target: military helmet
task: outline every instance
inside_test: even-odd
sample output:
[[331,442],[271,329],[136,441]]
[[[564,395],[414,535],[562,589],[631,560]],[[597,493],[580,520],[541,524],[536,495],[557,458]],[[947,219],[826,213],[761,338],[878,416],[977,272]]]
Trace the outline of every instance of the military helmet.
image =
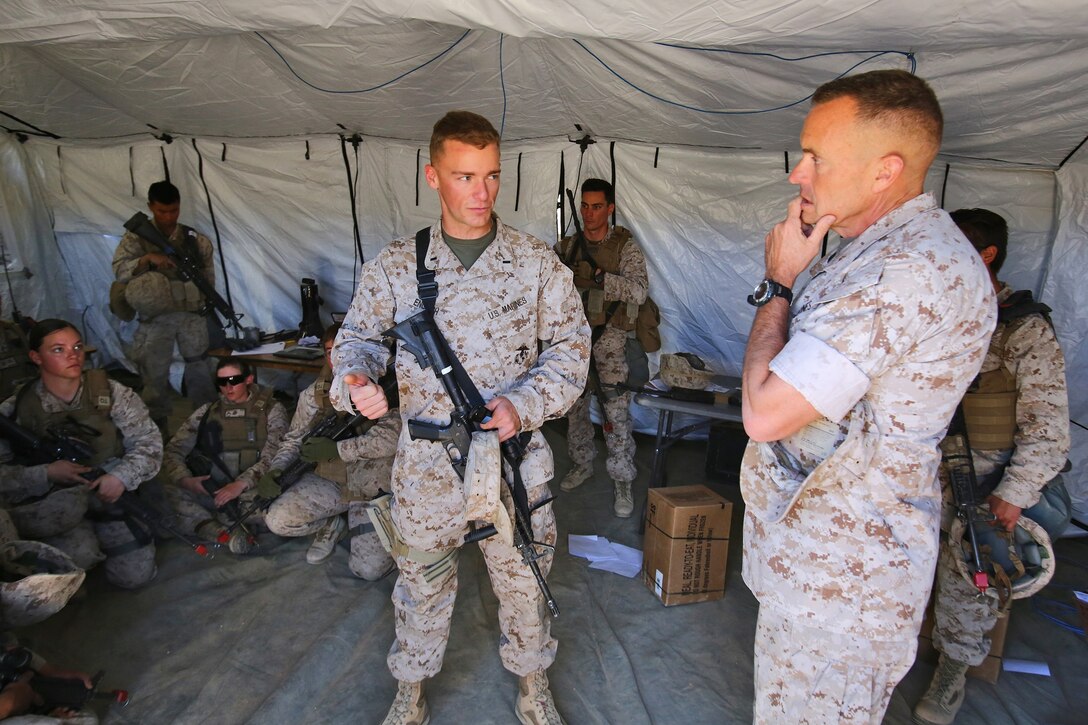
[[85,486],[79,485],[54,490],[46,497],[31,503],[16,505],[8,510],[12,520],[23,537],[34,538],[43,538],[60,534],[70,530],[79,524],[85,516],[89,505],[89,492]]
[[0,624],[5,627],[19,627],[34,624],[58,612],[78,589],[84,580],[85,572],[77,566],[69,556],[59,549],[37,541],[17,540],[0,544]]
[[[1052,577],[1055,569],[1055,558],[1051,538],[1040,524],[1022,515],[1012,533],[981,522],[975,525],[978,544],[983,563],[992,585],[1001,579],[997,575],[999,568],[1011,582],[1011,595],[1013,599],[1027,598],[1047,585]],[[973,583],[972,570],[973,560],[965,522],[958,516],[952,523],[950,534],[951,541],[960,543],[964,555],[956,558],[957,569],[966,580]]]
[[714,372],[708,369],[702,359],[692,353],[681,352],[683,353],[669,353],[661,355],[660,364],[660,375],[662,380],[671,387],[675,387],[700,390],[705,389],[710,382]]
[[166,276],[159,272],[150,271],[133,278],[125,287],[124,296],[129,305],[144,319],[149,319],[174,310],[171,282]]

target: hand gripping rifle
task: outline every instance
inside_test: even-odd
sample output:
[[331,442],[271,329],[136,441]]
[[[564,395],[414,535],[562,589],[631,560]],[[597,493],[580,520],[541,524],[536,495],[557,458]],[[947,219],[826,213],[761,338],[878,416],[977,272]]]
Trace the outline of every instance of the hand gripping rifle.
[[212,284],[205,277],[199,260],[194,258],[191,250],[178,248],[152,224],[149,218],[141,212],[137,212],[123,224],[125,228],[158,248],[174,262],[179,275],[183,280],[192,282],[205,298],[205,307],[200,313],[204,315],[215,314],[222,315],[235,330],[240,339],[243,335],[241,321],[242,315],[235,312],[231,305],[220,295]]
[[[408,420],[410,438],[434,441],[442,444],[458,477],[464,478],[472,433],[481,429],[480,424],[491,414],[485,407],[478,391],[450,350],[432,316],[425,310],[399,323],[382,335],[397,339],[413,355],[422,369],[431,368],[442,384],[454,407],[449,424],[443,425],[417,420]],[[520,466],[525,453],[525,440],[517,435],[501,443],[502,457],[512,472],[510,478],[502,475],[514,503],[514,544],[533,574],[552,616],[558,616],[559,608],[539,568],[538,560],[554,551],[554,547],[533,540],[531,516],[533,510],[550,502],[550,497],[530,508],[526,489],[521,479]],[[470,532],[465,538],[466,542],[484,539],[496,533],[494,526],[490,525]]]
[[[259,510],[267,510],[272,502],[300,480],[302,476],[317,469],[317,463],[304,460],[296,454],[296,458],[288,465],[276,480],[280,487],[280,493],[274,497],[256,497],[246,508],[242,509],[234,521],[225,531],[227,538],[237,528],[243,526],[245,521]],[[339,413],[333,410],[319,420],[301,439],[299,449],[309,439],[317,437],[326,437],[337,441],[346,438],[355,425],[364,420],[364,416],[356,414],[340,421]]]
[[972,578],[974,584],[984,595],[989,585],[988,577],[982,563],[976,530],[976,524],[985,522],[978,516],[978,485],[971,452],[963,407],[960,403],[953,416],[946,437],[940,444],[944,466],[950,481],[957,516],[964,521],[972,551]]
[[[41,437],[20,425],[7,416],[0,415],[0,435],[8,440],[20,453],[22,458],[32,465],[64,460],[77,463],[90,459],[94,451],[87,443],[59,427],[51,429],[46,437]],[[212,554],[207,544],[187,535],[174,524],[173,515],[163,511],[140,498],[133,492],[125,490],[115,503],[127,515],[141,521],[152,529],[164,531],[187,544],[200,556],[210,558]],[[90,483],[107,472],[102,468],[96,468],[82,477]]]
[[[201,484],[205,491],[214,499],[216,492],[225,485],[234,480],[234,476],[218,454],[223,449],[222,438],[222,425],[217,421],[208,422],[206,414],[198,430],[196,445],[186,458],[186,465],[195,476],[209,476]],[[232,523],[238,522],[242,514],[239,501],[236,497],[219,508],[230,518]],[[225,529],[220,531],[216,538],[217,544],[225,544],[229,542],[229,531]],[[239,524],[249,544],[254,546],[257,542],[256,538],[244,525]]]
[[0,684],[5,686],[17,680],[26,672],[33,673],[28,683],[32,690],[42,698],[43,704],[37,709],[45,715],[59,707],[78,711],[83,709],[95,698],[108,699],[122,707],[126,707],[130,701],[129,693],[122,689],[99,691],[99,683],[105,672],[100,670],[92,679],[92,688],[87,688],[82,679],[42,675],[32,668],[33,654],[25,647],[17,647],[0,653]]

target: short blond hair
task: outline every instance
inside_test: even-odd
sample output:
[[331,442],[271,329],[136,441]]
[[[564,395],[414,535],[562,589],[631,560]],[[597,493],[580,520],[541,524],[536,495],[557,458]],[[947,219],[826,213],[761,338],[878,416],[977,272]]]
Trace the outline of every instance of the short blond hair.
[[455,110],[449,112],[434,125],[430,141],[429,152],[432,165],[442,152],[444,143],[448,140],[455,140],[482,149],[492,144],[499,146],[500,136],[492,124],[484,117],[470,111],[462,110]]

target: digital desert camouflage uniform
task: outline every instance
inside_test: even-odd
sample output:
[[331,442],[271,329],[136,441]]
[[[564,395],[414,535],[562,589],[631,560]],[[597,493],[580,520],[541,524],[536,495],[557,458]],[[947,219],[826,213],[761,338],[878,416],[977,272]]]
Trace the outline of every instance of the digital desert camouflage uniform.
[[938,447],[958,402],[981,365],[996,316],[993,289],[982,261],[930,194],[923,194],[896,208],[812,268],[810,281],[793,303],[789,342],[770,364],[773,372],[801,393],[824,417],[782,441],[749,444],[742,463],[741,482],[745,505],[743,578],[760,602],[755,651],[755,722],[879,723],[895,685],[913,663],[919,630],[937,557],[941,506]]
[[[117,507],[103,504],[86,486],[54,488],[46,474],[47,465],[21,466],[0,464],[0,477],[3,481],[3,499],[22,536],[55,546],[68,554],[81,569],[89,569],[103,560],[107,579],[121,588],[136,588],[149,582],[156,574],[155,547],[152,536],[142,524],[121,519]],[[71,403],[64,403],[47,390],[39,379],[0,405],[0,415],[16,415],[16,422],[42,436],[47,431],[37,428],[27,408],[40,407],[46,421],[65,422],[70,418],[99,430],[100,435],[81,438],[95,448],[96,462],[122,481],[127,491],[133,491],[158,473],[162,460],[162,438],[139,397],[130,389],[105,377],[103,371],[85,371],[80,391]],[[10,460],[10,450],[7,441],[0,441],[0,451]]]
[[[496,221],[497,236],[467,272],[442,238],[440,223],[431,228],[427,267],[435,270],[439,288],[435,321],[485,401],[505,395],[519,413],[524,431],[537,431],[545,420],[562,416],[585,388],[591,337],[570,272],[544,242]],[[335,375],[330,400],[344,411],[352,407],[343,375],[361,371],[376,380],[386,368],[389,351],[375,341],[386,329],[422,310],[418,297],[414,236],[394,241],[363,268],[360,283],[331,355]],[[425,440],[411,441],[404,426],[392,472],[392,517],[408,547],[431,554],[455,553],[468,529],[462,484],[441,445]],[[397,636],[388,656],[389,670],[401,682],[418,682],[440,671],[456,594],[457,561],[453,555],[433,570],[409,556],[398,558],[399,575],[393,595]],[[537,583],[515,549],[492,537],[479,543],[500,607],[500,655],[506,670],[525,676],[552,665],[557,646]],[[400,345],[395,359],[402,421],[448,422],[454,407],[432,369],[421,369],[410,353]],[[552,454],[544,436],[536,432],[529,442],[521,470],[531,506],[549,496],[548,482],[554,474]],[[534,539],[551,544],[557,539],[552,505],[544,505],[532,513]],[[550,569],[551,557],[539,561],[542,574]]]
[[[226,515],[217,512],[212,496],[204,494],[198,495],[180,486],[179,480],[195,475],[185,460],[197,445],[199,428],[207,412],[209,423],[223,425],[223,447],[220,458],[231,474],[230,480],[218,469],[213,469],[213,479],[221,486],[236,480],[245,481],[246,489],[237,499],[243,508],[251,504],[256,496],[255,483],[267,471],[288,427],[288,415],[283,405],[271,397],[271,391],[254,384],[250,389],[250,397],[242,405],[234,405],[222,396],[216,402],[203,405],[196,409],[172,437],[165,448],[162,467],[165,492],[178,518],[179,529],[193,535],[199,526],[215,517],[224,525],[232,523]],[[258,510],[246,523],[259,526],[263,521],[263,513]],[[236,427],[233,434],[227,420]]]
[[[393,463],[402,426],[399,411],[393,407],[386,415],[370,424],[362,434],[337,442],[340,460],[319,463],[314,473],[308,473],[276,499],[266,514],[266,524],[273,533],[287,537],[305,536],[316,532],[331,517],[348,513],[350,548],[349,568],[357,576],[366,580],[375,580],[388,573],[393,564],[392,557],[383,547],[366,512],[365,504],[377,496],[380,490],[388,491]],[[302,439],[322,417],[333,411],[327,395],[332,372],[326,368],[315,382],[300,394],[291,424],[269,468],[284,470],[298,458]]]
[[[614,225],[601,243],[586,242],[589,253],[596,259],[605,273],[603,287],[594,282],[589,263],[583,260],[573,237],[566,237],[559,243],[558,254],[575,273],[575,283],[582,295],[586,316],[594,330],[601,326],[592,348],[593,368],[604,386],[628,382],[629,370],[625,352],[627,338],[633,334],[639,306],[646,301],[649,283],[644,254],[628,230]],[[606,422],[604,429],[608,455],[606,466],[609,476],[616,482],[629,486],[637,474],[634,462],[636,448],[631,428],[629,409],[632,393],[605,386],[605,399],[600,401]],[[591,385],[568,412],[568,450],[572,463],[591,472],[596,451],[588,397],[594,391]],[[617,302],[617,310],[606,320],[606,312]]]
[[[1051,324],[1041,314],[1030,314],[1008,322],[999,321],[980,372],[984,375],[1004,370],[1015,396],[1016,429],[1012,447],[986,450],[972,442],[972,456],[977,478],[1000,477],[993,495],[1026,511],[1038,502],[1046,485],[1059,476],[1070,449],[1069,417],[1064,358]],[[984,596],[957,571],[955,556],[962,556],[960,547],[947,543],[941,547],[936,584],[934,643],[939,650],[956,661],[974,666],[982,663],[990,649],[989,633],[996,622],[999,609],[998,595],[992,587]],[[953,513],[950,491],[946,485],[945,525],[950,523]],[[1014,292],[1003,284],[997,300],[1004,304]]]
[[[173,358],[175,341],[185,362],[184,380],[188,397],[197,404],[215,400],[217,393],[212,382],[213,370],[207,358],[209,342],[206,318],[195,313],[204,305],[203,297],[193,283],[182,281],[175,270],[141,271],[138,267],[141,256],[162,251],[132,232],[127,230],[116,249],[112,264],[116,280],[127,283],[125,297],[139,315],[139,325],[132,342],[130,356],[137,365],[144,384],[142,395],[156,421],[170,414],[169,385],[169,368]],[[205,278],[212,285],[216,284],[213,247],[209,239],[191,228],[178,224],[168,240],[180,249],[195,245]]]

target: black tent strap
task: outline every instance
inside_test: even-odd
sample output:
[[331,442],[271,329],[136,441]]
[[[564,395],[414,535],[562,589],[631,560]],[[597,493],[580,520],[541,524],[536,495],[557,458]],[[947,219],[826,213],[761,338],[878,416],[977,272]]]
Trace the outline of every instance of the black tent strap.
[[516,174],[515,203],[514,209],[516,213],[518,211],[519,207],[521,184],[521,174],[522,154],[520,151],[518,155]]
[[1084,136],[1086,137],[1080,141],[1074,149],[1069,152],[1066,156],[1059,164],[1058,168],[1060,169],[1083,147],[1088,140],[1088,136]]
[[419,192],[420,182],[420,175],[421,149],[417,147],[415,170],[415,206],[418,207],[420,202]]
[[[160,146],[160,151],[163,168],[163,172],[164,178],[167,182],[170,182],[170,174],[169,169],[168,162],[165,155],[165,151],[164,147]],[[195,139],[193,139],[194,147],[195,145]],[[199,151],[198,156],[199,158]]]
[[[195,138],[190,140],[198,158],[198,174],[204,190],[218,254],[222,272],[225,295],[229,306],[234,308],[230,287],[228,270],[220,234],[218,228],[211,195],[204,174],[204,163]],[[223,149],[223,157],[225,160],[225,143]],[[165,164],[165,155],[163,155],[164,160]]]
[[[348,139],[342,134],[340,134],[342,156],[345,166],[349,198],[353,224],[353,234],[356,251],[360,263],[365,262],[362,249],[356,200],[355,187],[355,180],[352,175],[351,165],[347,151],[347,147]],[[355,148],[356,168],[358,168],[358,146],[353,143]]]
[[61,139],[62,137],[46,130],[40,128],[4,111],[0,111],[0,114],[32,130],[26,133],[33,133],[36,135],[41,135],[55,139]]
[[945,203],[948,181],[950,173],[950,164],[946,164],[942,182],[940,204],[941,208],[945,208]]
[[[615,197],[616,180],[616,163],[615,152],[616,142],[612,141],[609,148],[610,162],[610,172],[611,176],[610,181],[613,190],[613,194]],[[613,209],[611,224],[615,226],[616,220],[616,212],[614,207]]]
[[655,147],[654,160],[653,164],[653,168],[658,168],[659,155],[660,151],[660,147]]

